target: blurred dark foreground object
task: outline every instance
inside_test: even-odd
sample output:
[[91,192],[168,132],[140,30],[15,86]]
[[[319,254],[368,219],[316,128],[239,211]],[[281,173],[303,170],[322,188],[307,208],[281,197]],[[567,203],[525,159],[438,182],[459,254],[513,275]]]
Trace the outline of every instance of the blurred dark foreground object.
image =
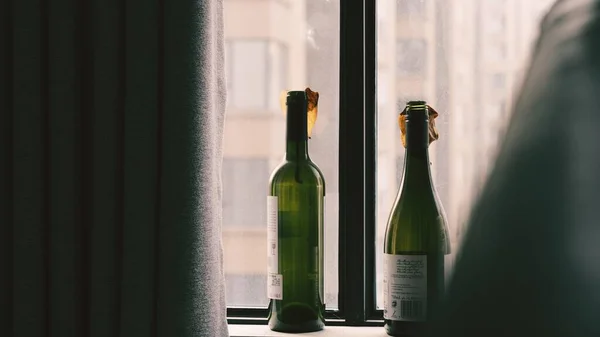
[[535,337],[600,336],[600,1],[586,0],[559,0],[545,18],[509,128],[494,168],[470,219],[468,231],[447,292],[446,302],[430,333],[429,337],[476,337],[512,336]]

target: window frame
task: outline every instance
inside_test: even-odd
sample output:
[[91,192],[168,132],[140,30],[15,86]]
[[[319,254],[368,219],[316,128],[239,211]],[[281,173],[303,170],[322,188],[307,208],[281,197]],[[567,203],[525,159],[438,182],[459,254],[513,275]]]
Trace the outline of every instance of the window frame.
[[[339,258],[338,262],[339,288],[337,310],[326,310],[325,317],[327,326],[383,326],[383,311],[377,308],[376,283],[376,154],[377,134],[376,95],[376,0],[340,1],[340,48],[339,107],[340,111],[339,130]],[[267,324],[268,308],[254,308],[227,307],[227,324]],[[352,170],[344,169],[352,166]]]

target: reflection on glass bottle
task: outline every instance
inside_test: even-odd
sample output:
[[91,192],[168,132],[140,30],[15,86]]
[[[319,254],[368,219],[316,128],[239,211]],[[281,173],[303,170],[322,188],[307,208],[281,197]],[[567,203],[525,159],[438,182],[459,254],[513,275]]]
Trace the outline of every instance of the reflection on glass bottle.
[[384,275],[384,309],[385,329],[388,334],[394,336],[421,336],[444,292],[444,255],[450,254],[450,245],[445,214],[432,182],[428,149],[430,143],[439,137],[434,122],[437,113],[423,101],[410,101],[400,115],[399,120],[403,144],[406,150],[403,176],[399,191],[389,217],[385,234],[383,263]]

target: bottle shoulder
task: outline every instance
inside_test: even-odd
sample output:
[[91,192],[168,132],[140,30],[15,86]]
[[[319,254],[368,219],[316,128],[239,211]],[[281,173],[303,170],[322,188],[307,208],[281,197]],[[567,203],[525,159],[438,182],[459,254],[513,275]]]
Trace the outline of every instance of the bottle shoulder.
[[435,220],[440,222],[445,225],[447,221],[444,209],[437,195],[434,190],[428,191],[419,191],[419,193],[411,193],[408,191],[403,191],[401,190],[392,208],[391,217],[414,218],[420,218],[424,221],[428,221]]
[[285,160],[277,166],[273,171],[270,178],[270,184],[298,182],[321,186],[325,186],[325,180],[323,174],[315,163],[309,160],[303,161],[289,161]]
[[385,252],[412,251],[420,251],[425,252],[440,251],[446,254],[450,254],[450,239],[447,219],[443,207],[435,195],[425,198],[420,198],[410,195],[401,195],[394,204],[388,219],[384,241]]

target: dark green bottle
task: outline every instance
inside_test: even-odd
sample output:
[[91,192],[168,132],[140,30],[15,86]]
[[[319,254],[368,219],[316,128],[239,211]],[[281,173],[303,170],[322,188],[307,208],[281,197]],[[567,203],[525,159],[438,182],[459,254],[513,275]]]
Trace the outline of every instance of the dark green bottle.
[[429,124],[431,109],[424,101],[410,101],[402,114],[406,127],[405,143],[406,149],[403,175],[399,191],[388,220],[384,243],[384,309],[385,329],[388,334],[394,336],[422,336],[431,317],[444,293],[444,256],[451,251],[445,214],[432,182],[428,149],[430,142]]
[[309,158],[307,143],[307,97],[305,91],[289,91],[286,98],[287,111],[286,152],[284,160],[271,175],[267,205],[268,211],[268,269],[267,292],[270,299],[269,310],[269,326],[272,330],[286,332],[305,332],[321,330],[324,326],[324,314],[323,291],[324,280],[323,267],[324,261],[323,240],[324,230],[323,223],[325,187],[324,177],[319,169]]

